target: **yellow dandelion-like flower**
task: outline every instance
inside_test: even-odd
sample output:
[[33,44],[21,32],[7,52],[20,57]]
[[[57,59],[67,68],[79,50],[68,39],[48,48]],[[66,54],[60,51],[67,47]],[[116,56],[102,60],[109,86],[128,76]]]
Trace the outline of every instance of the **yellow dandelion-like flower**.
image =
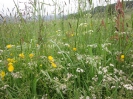
[[40,64],[40,67],[42,67],[42,64]]
[[123,55],[121,55],[121,59],[124,59],[126,57]]
[[124,61],[125,56],[123,55],[120,56],[121,61]]
[[10,44],[5,47],[8,49],[9,49],[13,46]]
[[13,72],[14,71],[14,67],[15,66],[12,65],[8,66],[8,70],[9,72]]
[[54,58],[52,56],[48,56],[49,61],[52,62],[54,61]]
[[34,54],[32,53],[28,55],[30,56],[28,57],[33,58],[34,56]]
[[14,64],[10,62],[9,64],[8,62],[8,67],[13,65]]
[[11,62],[11,58],[8,58],[7,61],[10,62]]
[[0,77],[3,78],[5,77],[5,72],[3,71],[0,72]]
[[15,63],[15,59],[8,58],[7,61],[10,63]]
[[73,51],[77,51],[77,49],[75,48],[73,48]]
[[25,57],[23,53],[19,54],[20,59],[21,58],[24,58]]
[[58,66],[53,62],[51,63],[52,67],[56,68]]

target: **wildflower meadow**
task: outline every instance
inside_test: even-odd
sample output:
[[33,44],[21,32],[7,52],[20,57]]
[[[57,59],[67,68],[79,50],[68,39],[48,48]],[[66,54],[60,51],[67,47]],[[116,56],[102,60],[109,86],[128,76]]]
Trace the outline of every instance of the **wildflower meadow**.
[[[97,13],[93,15],[91,12],[84,13],[81,8],[75,15],[62,16],[61,18],[56,18],[52,20],[45,20],[42,18],[43,12],[43,7],[41,7],[46,5],[41,3],[30,2],[32,9],[32,15],[37,15],[37,19],[33,18],[28,20],[24,19],[22,14],[16,3],[14,2],[17,11],[16,15],[18,18],[14,16],[14,20],[13,22],[5,20],[4,16],[0,16],[4,20],[0,24],[0,99],[133,99],[133,13],[132,9],[128,9],[128,11],[124,8],[124,4],[119,0],[115,4],[115,10],[114,14],[109,15],[107,11],[101,13]],[[27,14],[27,18],[30,18],[31,14]],[[30,11],[31,9],[26,11]]]

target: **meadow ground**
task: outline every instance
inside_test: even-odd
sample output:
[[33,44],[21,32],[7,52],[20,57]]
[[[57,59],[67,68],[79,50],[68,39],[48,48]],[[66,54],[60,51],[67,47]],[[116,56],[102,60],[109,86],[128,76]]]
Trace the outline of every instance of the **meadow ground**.
[[[94,17],[89,14],[86,14],[81,17],[77,17],[64,19],[59,19],[55,20],[47,21],[40,19],[37,21],[11,23],[4,22],[0,24],[0,98],[3,99],[132,99],[133,97],[133,32],[133,14],[125,14],[124,20],[118,22],[118,18],[113,15],[109,17],[106,16],[102,17]],[[120,27],[115,27],[120,22]],[[123,17],[120,18],[123,19]]]

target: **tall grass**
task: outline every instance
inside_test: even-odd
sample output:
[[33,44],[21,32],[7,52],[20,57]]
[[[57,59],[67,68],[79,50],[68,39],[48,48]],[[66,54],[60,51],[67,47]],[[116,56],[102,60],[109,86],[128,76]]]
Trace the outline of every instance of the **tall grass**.
[[[84,14],[81,10],[79,13],[82,17],[79,16],[77,17],[63,19],[59,19],[47,21],[42,19],[43,14],[41,10],[44,10],[42,6],[46,4],[35,2],[30,4],[33,6],[33,15],[38,15],[38,20],[28,21],[23,21],[15,23],[3,21],[0,25],[0,66],[0,98],[3,99],[132,99],[133,97],[132,91],[133,91],[133,59],[132,32],[133,28],[132,27],[133,19],[132,15],[129,17],[124,16],[124,31],[120,30],[117,26],[116,19],[115,15],[111,15],[109,19],[107,11],[104,17],[97,18],[95,15],[93,17],[90,13]],[[20,19],[23,19],[19,9],[16,4],[17,13]],[[117,32],[116,27],[118,30]]]

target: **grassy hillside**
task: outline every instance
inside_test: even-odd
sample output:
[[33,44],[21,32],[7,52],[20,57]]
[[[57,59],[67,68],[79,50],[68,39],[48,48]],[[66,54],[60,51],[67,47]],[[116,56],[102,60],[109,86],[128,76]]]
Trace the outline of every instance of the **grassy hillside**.
[[133,46],[132,42],[133,38],[133,14],[129,11],[125,12],[124,18],[120,13],[119,17],[114,16],[108,17],[106,13],[104,17],[99,16],[98,13],[93,16],[88,13],[86,14],[80,13],[81,16],[78,16],[65,19],[56,19],[58,20],[45,21],[41,19],[37,21],[24,22],[24,21],[16,23],[6,23],[6,21],[0,24],[0,89],[0,99],[132,99],[133,97],[132,90],[133,92],[133,50]]

